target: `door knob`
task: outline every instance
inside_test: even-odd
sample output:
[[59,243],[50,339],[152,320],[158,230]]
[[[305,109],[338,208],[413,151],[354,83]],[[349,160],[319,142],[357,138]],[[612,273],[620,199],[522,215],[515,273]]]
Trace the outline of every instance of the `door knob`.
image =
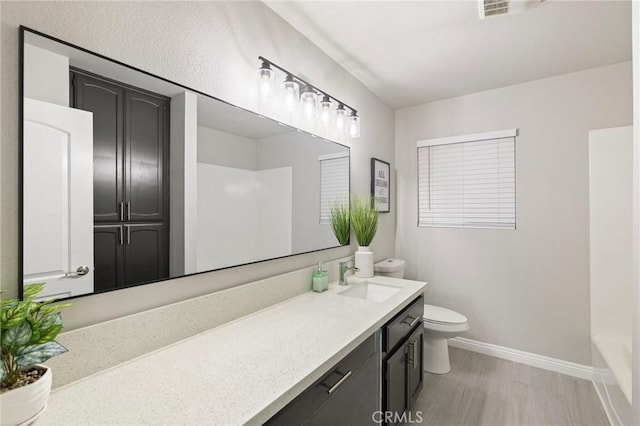
[[89,273],[89,266],[79,266],[76,271],[72,272],[68,272],[63,276],[68,277],[72,277],[83,276]]

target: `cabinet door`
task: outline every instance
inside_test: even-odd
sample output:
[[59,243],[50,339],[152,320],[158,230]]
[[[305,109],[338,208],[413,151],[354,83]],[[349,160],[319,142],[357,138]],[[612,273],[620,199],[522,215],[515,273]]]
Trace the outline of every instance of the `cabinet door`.
[[93,175],[94,195],[93,200],[94,222],[99,223],[119,221],[124,212],[124,200],[122,180],[123,172],[123,125],[124,89],[114,84],[83,74],[72,72],[72,87],[73,95],[71,103],[73,107],[93,113]]
[[168,101],[163,99],[128,89],[125,94],[125,190],[127,206],[126,221],[163,221],[167,215],[168,191],[168,182],[165,178],[168,156],[168,132],[169,114]]
[[125,259],[124,285],[129,285],[158,280],[168,278],[168,262],[166,238],[167,233],[163,224],[141,224],[139,225],[124,225],[125,235],[124,255]]
[[[388,418],[395,420],[399,420],[407,407],[406,388],[406,351],[407,347],[406,344],[397,349],[394,354],[389,357],[385,362],[384,369],[385,380],[383,386],[383,412],[394,414]],[[394,425],[398,423],[385,423],[388,425]]]
[[378,359],[376,355],[372,355],[360,368],[345,379],[343,383],[334,385],[335,390],[320,408],[311,415],[303,425],[318,426],[333,425],[337,426],[368,425],[376,424],[374,419],[379,419],[379,414],[375,415],[379,408],[379,397],[377,392],[379,381]]
[[123,247],[124,237],[122,225],[101,225],[94,227],[94,261],[95,265],[94,278],[94,292],[101,292],[111,290],[116,288],[122,286],[124,280],[123,255]]

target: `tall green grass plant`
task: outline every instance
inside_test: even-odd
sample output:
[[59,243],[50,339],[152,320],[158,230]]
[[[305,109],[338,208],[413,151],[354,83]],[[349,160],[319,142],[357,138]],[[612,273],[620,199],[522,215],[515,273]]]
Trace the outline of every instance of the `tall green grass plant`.
[[357,241],[360,246],[369,246],[373,240],[377,231],[378,217],[379,213],[374,198],[370,196],[353,195],[351,199],[350,213],[351,225]]
[[330,207],[331,225],[334,234],[341,245],[348,245],[350,237],[350,228],[349,205],[348,201],[341,200],[337,200],[332,202]]

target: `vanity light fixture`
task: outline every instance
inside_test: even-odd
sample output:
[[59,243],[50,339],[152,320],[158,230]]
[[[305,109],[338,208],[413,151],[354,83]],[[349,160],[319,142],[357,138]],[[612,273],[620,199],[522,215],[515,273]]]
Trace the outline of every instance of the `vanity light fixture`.
[[340,131],[344,131],[346,122],[347,114],[347,112],[344,105],[340,103],[336,109],[335,114],[335,122],[336,128]]
[[274,79],[274,73],[268,61],[262,61],[262,65],[260,67],[258,71],[259,89],[261,96],[265,99],[267,99],[271,93]]
[[303,105],[304,111],[305,116],[309,119],[313,117],[316,107],[317,94],[311,86],[307,85],[301,90],[300,99]]
[[323,94],[322,99],[320,103],[320,120],[323,125],[327,127],[330,125],[331,119],[331,101],[329,96]]
[[356,111],[352,111],[348,119],[348,132],[350,137],[355,139],[360,137],[360,127],[359,118]]
[[[258,59],[262,62],[259,68],[259,82],[260,93],[264,99],[270,96],[271,90],[271,83],[274,79],[275,68],[284,74],[283,91],[285,108],[289,111],[301,107],[306,118],[319,120],[323,126],[328,127],[332,122],[339,134],[345,132],[353,139],[360,137],[360,117],[355,109],[324,91],[307,82],[294,74],[263,57],[259,55]],[[336,109],[332,112],[333,105],[337,105]]]
[[292,111],[298,99],[299,82],[295,81],[291,74],[287,74],[287,75],[283,83],[283,86],[285,94],[285,106],[288,111]]

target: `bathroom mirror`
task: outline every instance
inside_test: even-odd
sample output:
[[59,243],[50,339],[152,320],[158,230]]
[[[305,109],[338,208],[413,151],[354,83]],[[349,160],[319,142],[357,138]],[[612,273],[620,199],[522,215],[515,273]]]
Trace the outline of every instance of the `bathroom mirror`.
[[23,109],[22,114],[22,284],[46,282],[45,296],[65,298],[108,291],[193,274],[339,246],[330,228],[328,213],[332,200],[349,198],[349,148],[266,118],[188,88],[29,29],[21,27]]

